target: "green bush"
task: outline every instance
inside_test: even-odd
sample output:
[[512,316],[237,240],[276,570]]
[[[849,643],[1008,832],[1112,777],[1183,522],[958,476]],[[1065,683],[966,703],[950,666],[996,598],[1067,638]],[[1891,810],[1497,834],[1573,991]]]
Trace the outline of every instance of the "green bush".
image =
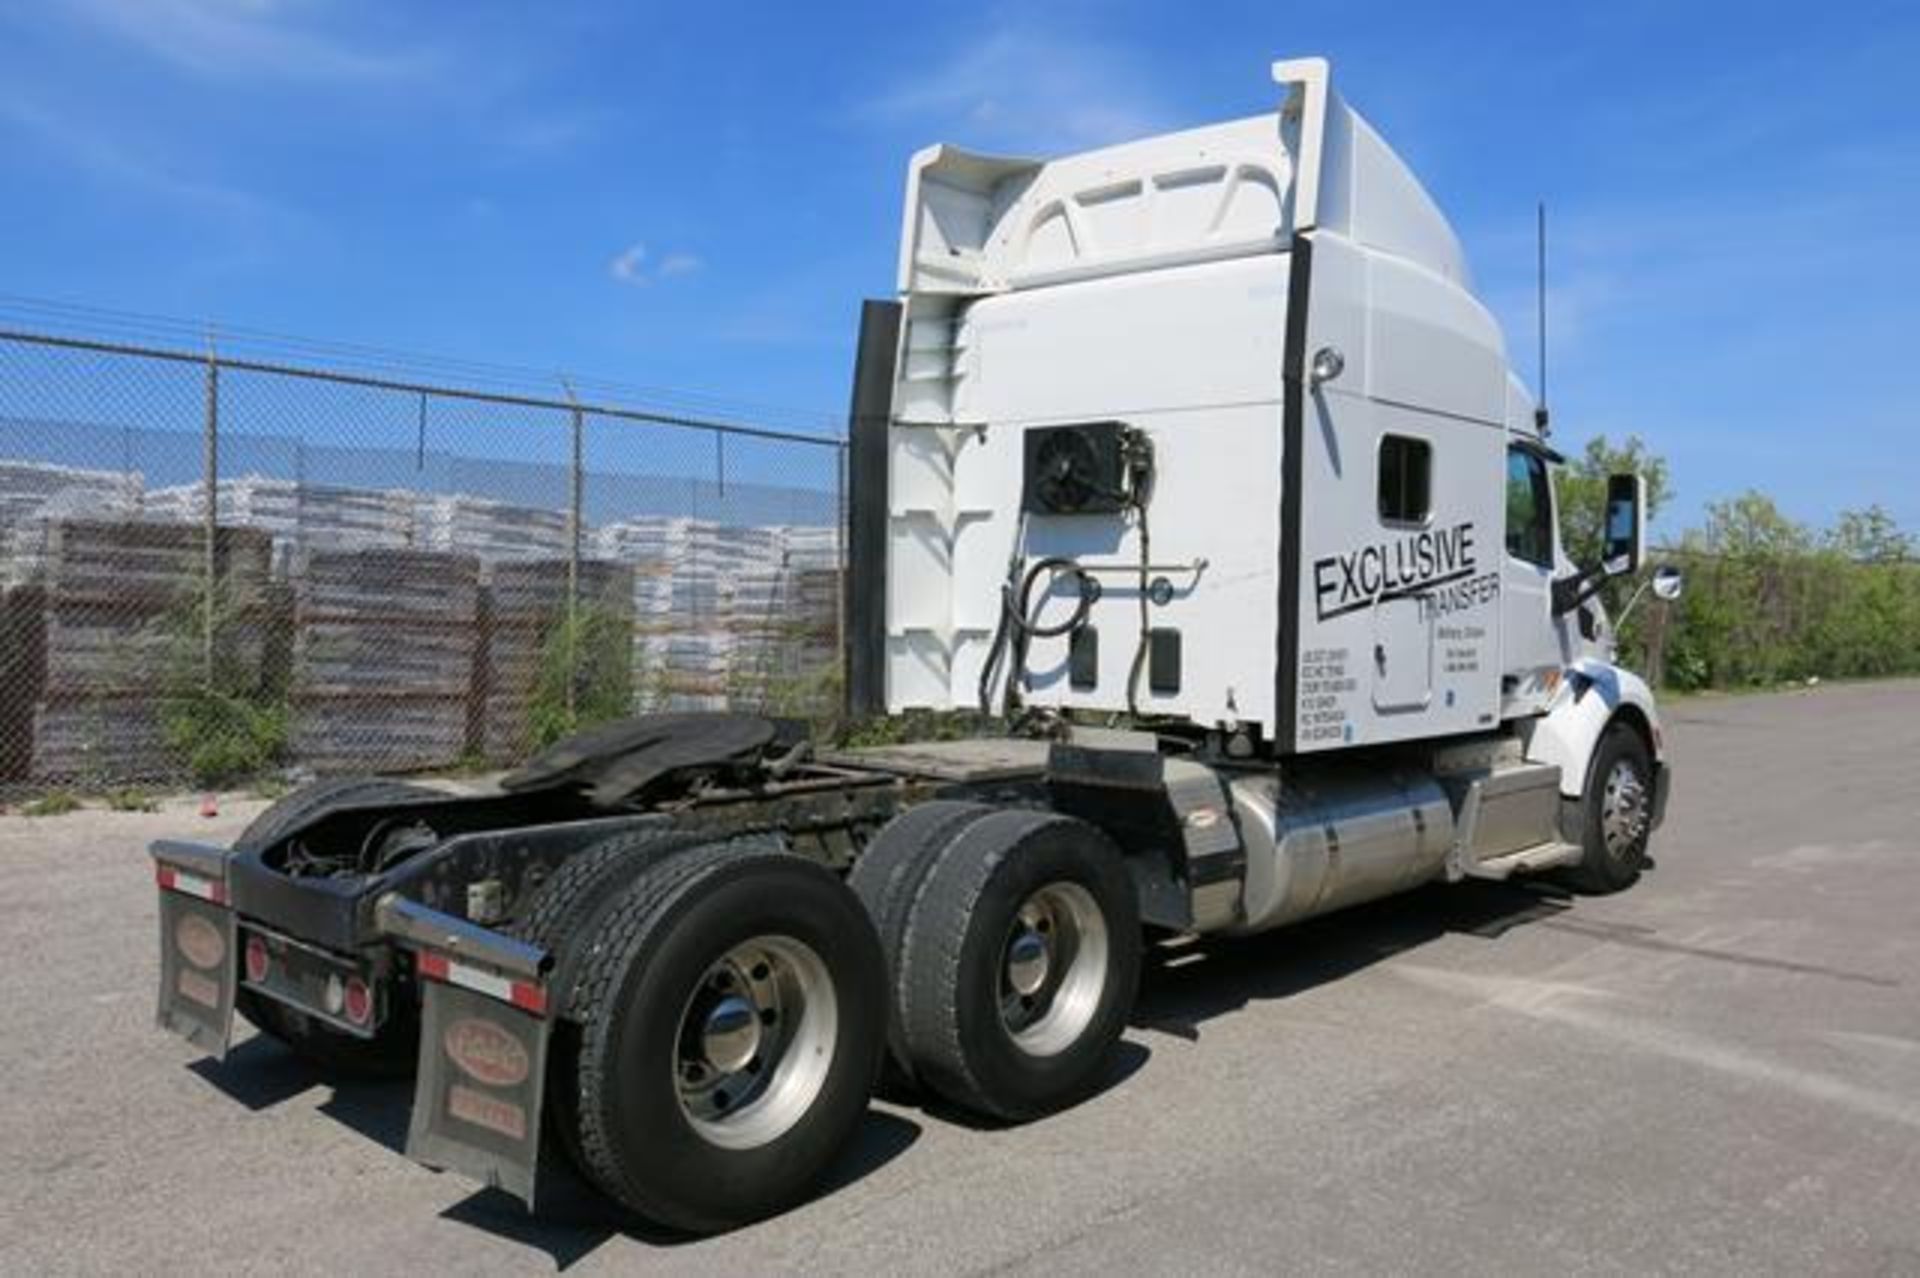
[[564,612],[552,621],[542,644],[539,669],[529,709],[529,728],[533,749],[541,749],[585,727],[631,715],[634,707],[633,626],[631,617],[614,605],[582,602],[570,615]]
[[1809,678],[1870,677],[1920,673],[1920,565],[1908,558],[1910,544],[1879,509],[1844,513],[1834,528],[1821,534],[1788,518],[1764,495],[1751,492],[1709,507],[1705,528],[1687,533],[1665,558],[1686,571],[1685,597],[1669,610],[1664,649],[1666,683],[1684,689],[1751,687]]
[[[283,758],[289,739],[291,717],[285,688],[269,675],[273,664],[263,658],[268,619],[261,597],[253,590],[237,590],[223,577],[217,578],[210,600],[200,577],[183,589],[176,603],[153,623],[164,636],[159,714],[162,737],[170,754],[198,785],[221,787],[265,773]],[[211,660],[208,647],[209,606],[211,610]]]

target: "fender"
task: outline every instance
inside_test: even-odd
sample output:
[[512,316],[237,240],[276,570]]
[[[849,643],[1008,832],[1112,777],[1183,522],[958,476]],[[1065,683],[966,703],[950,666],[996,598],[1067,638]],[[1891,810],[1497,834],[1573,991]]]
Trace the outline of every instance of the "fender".
[[1565,798],[1579,798],[1584,789],[1593,752],[1607,726],[1622,714],[1641,721],[1634,725],[1645,730],[1658,773],[1665,774],[1669,768],[1663,733],[1651,690],[1641,678],[1630,671],[1597,660],[1583,659],[1570,667],[1546,713],[1522,729],[1527,760],[1558,765],[1561,770],[1560,791]]

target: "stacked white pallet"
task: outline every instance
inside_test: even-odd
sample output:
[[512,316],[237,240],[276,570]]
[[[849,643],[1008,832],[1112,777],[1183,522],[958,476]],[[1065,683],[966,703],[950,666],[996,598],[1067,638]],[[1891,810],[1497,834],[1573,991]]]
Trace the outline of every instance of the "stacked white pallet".
[[842,549],[840,530],[831,526],[803,525],[790,525],[779,529],[778,533],[787,566],[797,571],[814,570],[834,570],[838,568]]
[[[474,555],[484,562],[549,558],[567,555],[570,541],[569,518],[563,510],[531,507],[461,494],[419,497],[415,512],[416,544],[423,548]],[[583,548],[591,543],[590,535],[583,530]]]
[[[297,550],[402,549],[414,544],[414,495],[404,490],[377,490],[311,483],[250,474],[220,481],[216,487],[216,512],[220,524],[259,528],[274,535],[276,561],[282,564]],[[146,497],[146,511],[152,516],[196,523],[206,517],[205,485],[189,484],[155,490]]]
[[28,462],[0,461],[0,560],[5,560],[0,579],[22,580],[44,556],[47,528],[52,521],[75,518],[93,520],[137,517],[141,506],[143,479],[141,473],[95,470]]

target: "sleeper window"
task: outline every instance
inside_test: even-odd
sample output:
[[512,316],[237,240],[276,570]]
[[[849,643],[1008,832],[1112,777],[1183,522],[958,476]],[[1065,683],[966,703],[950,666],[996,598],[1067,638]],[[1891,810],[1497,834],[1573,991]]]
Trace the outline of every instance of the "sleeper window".
[[1382,438],[1379,451],[1378,508],[1380,518],[1385,522],[1417,524],[1425,522],[1431,511],[1431,447],[1426,441],[1398,435],[1387,435]]

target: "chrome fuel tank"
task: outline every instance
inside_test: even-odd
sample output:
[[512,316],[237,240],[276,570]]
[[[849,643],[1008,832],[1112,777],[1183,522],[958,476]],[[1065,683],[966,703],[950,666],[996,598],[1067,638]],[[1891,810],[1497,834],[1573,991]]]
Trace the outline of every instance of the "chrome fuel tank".
[[1260,932],[1401,891],[1442,875],[1453,834],[1452,808],[1440,786],[1429,777],[1321,773],[1303,779],[1269,774],[1237,777],[1229,786],[1246,855],[1243,920],[1227,930],[1238,935]]

